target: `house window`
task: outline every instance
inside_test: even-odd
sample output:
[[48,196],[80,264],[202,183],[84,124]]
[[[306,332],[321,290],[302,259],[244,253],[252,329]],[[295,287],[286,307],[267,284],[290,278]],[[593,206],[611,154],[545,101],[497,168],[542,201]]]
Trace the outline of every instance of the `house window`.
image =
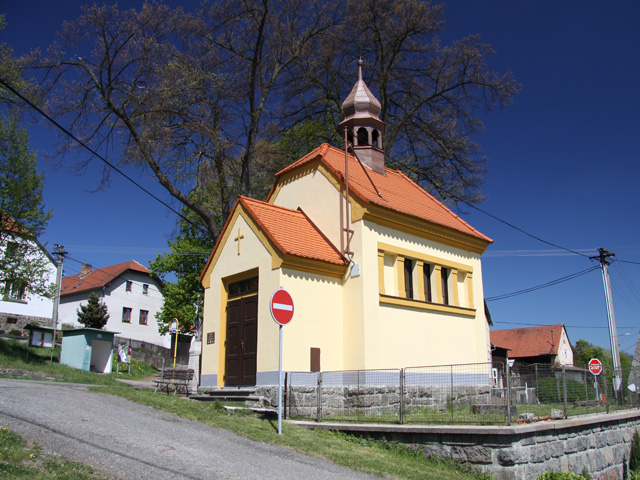
[[18,253],[18,249],[19,245],[15,242],[9,242],[7,245],[5,256],[6,258],[10,258],[15,257]]
[[131,292],[132,290],[132,281],[126,281],[126,290],[127,292]]
[[26,282],[22,280],[16,280],[14,281],[7,281],[5,284],[5,299],[15,301],[24,301],[26,297]]
[[475,318],[477,311],[474,306],[472,274],[474,266],[447,259],[443,259],[423,252],[406,249],[398,246],[379,242],[378,247],[378,290],[380,303],[430,311],[449,312]]
[[123,307],[122,322],[125,323],[130,323],[131,321],[131,315],[132,309],[127,307]]
[[433,301],[432,296],[431,273],[432,268],[430,264],[424,262],[423,266],[423,270],[424,288],[425,299],[428,303]]
[[17,324],[17,318],[10,317],[8,318],[7,319],[7,324]]
[[442,290],[443,304],[445,305],[449,305],[449,298],[448,277],[449,269],[442,266],[441,270]]
[[149,312],[146,310],[140,310],[139,323],[141,325],[147,325],[148,315]]
[[405,294],[406,298],[413,298],[413,260],[405,258],[404,261],[404,272]]
[[142,287],[142,292],[145,296],[146,295],[148,294],[148,290],[149,286],[148,284],[143,284]]

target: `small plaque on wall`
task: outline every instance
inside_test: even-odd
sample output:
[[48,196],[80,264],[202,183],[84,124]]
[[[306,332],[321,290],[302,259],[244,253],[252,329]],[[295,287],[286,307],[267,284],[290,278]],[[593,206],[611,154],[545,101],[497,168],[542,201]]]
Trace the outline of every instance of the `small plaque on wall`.
[[208,332],[207,335],[207,344],[214,344],[215,342],[215,332]]

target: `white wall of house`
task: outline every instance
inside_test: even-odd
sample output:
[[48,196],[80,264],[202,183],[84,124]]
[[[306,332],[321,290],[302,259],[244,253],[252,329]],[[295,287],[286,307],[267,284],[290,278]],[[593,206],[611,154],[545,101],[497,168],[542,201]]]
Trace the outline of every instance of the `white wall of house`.
[[[5,285],[0,285],[0,291],[3,293],[0,296],[0,316],[2,320],[1,328],[8,330],[12,328],[12,321],[19,317],[21,325],[32,321],[41,323],[45,320],[51,321],[53,309],[53,300],[33,293],[26,290],[24,298],[20,299],[9,299],[4,296]],[[54,262],[47,255],[48,263],[48,281],[55,285],[56,277],[56,267]],[[3,244],[0,248],[5,249]]]
[[558,353],[556,363],[559,363],[561,365],[573,365],[574,360],[573,355],[573,351],[571,347],[570,342],[567,335],[565,330],[563,328],[558,349]]
[[[158,283],[149,276],[139,272],[129,271],[119,276],[102,289],[95,291],[107,306],[110,317],[104,329],[118,333],[119,337],[130,338],[151,343],[165,347],[170,347],[171,340],[169,335],[160,335],[156,318],[156,313],[160,311],[163,305],[163,297]],[[91,291],[87,291],[76,294],[63,295],[60,300],[59,313],[60,323],[76,326],[81,326],[78,321],[77,314],[81,304],[86,304]],[[146,312],[146,325],[141,320],[141,312]],[[125,309],[129,309],[128,322],[125,317]],[[148,285],[144,294],[144,285]]]

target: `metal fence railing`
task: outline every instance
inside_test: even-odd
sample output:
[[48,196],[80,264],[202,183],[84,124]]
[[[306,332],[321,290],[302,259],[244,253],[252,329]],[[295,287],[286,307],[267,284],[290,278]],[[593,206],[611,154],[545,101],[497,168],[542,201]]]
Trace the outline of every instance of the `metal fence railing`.
[[527,364],[516,362],[512,369],[508,363],[453,365],[377,370],[312,372],[287,372],[284,405],[286,415],[290,418],[336,421],[382,423],[417,423],[510,424],[517,421],[529,421],[537,419],[557,418],[640,406],[639,393],[635,386],[640,384],[640,371],[628,368],[616,374],[605,369],[597,376],[592,374],[586,366],[559,366],[544,364]]

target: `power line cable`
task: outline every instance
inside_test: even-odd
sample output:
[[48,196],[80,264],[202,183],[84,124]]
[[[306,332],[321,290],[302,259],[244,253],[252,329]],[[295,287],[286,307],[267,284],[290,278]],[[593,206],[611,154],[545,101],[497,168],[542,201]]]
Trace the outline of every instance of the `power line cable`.
[[484,298],[487,302],[500,300],[527,293],[559,284],[576,278],[596,270],[599,270],[599,267],[595,266],[590,268],[546,283],[521,290],[505,294],[492,297]]
[[627,261],[623,260],[617,260],[618,262],[632,264],[636,265],[640,265],[640,262]]
[[25,97],[2,78],[0,78],[0,83],[55,126],[65,134],[71,138],[77,143],[118,173],[145,193],[157,201],[191,225],[208,234],[208,232],[200,226],[194,223],[181,213],[176,210],[164,201],[155,195],[138,183],[109,161],[79,139],[68,130],[47,114],[32,102]]
[[547,245],[584,257],[589,258],[589,256],[572,249],[566,248],[552,242],[547,241],[520,228],[509,222],[479,208],[468,201],[461,198],[447,190],[441,187],[438,187],[442,192],[459,202],[463,203],[468,206],[514,229],[527,236]]
[[[88,151],[145,193],[157,201],[191,225],[208,234],[208,232],[200,226],[194,223],[181,213],[159,198],[130,177],[117,167],[91,148],[43,111],[9,84],[4,79],[0,78],[0,83],[59,129]],[[528,232],[521,228],[486,211],[461,198],[447,190],[441,188],[441,190],[452,198],[506,225],[533,239],[558,249],[566,251],[576,255],[589,258],[589,256],[572,249],[567,248],[541,238]],[[640,265],[640,262],[621,261],[623,262]]]
[[[520,325],[525,326],[534,326],[539,327],[544,325],[529,323],[514,322],[498,321],[493,321],[494,324]],[[608,326],[598,326],[576,325],[572,325],[564,324],[565,327],[570,328],[596,329],[608,329]],[[622,330],[627,329],[633,330],[635,327],[618,326],[616,327]]]

